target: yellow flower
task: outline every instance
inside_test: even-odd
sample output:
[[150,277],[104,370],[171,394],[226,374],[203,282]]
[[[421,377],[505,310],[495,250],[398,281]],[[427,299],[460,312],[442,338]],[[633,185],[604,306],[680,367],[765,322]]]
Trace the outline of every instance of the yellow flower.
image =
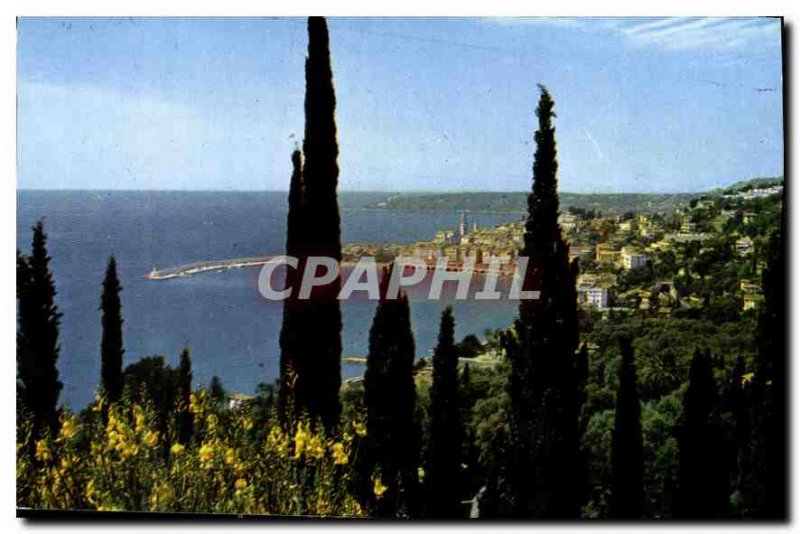
[[77,425],[74,417],[65,417],[62,422],[62,425],[60,431],[60,436],[61,440],[66,441],[70,440],[74,437],[77,432]]
[[307,423],[299,423],[295,436],[295,446],[294,459],[298,460],[302,457],[306,447],[309,437],[310,432]]
[[145,435],[144,440],[145,445],[149,447],[155,447],[158,443],[158,437],[157,433],[152,431],[148,431]]
[[216,415],[214,414],[209,414],[206,419],[206,423],[208,427],[209,431],[213,432],[216,430],[218,421]]
[[135,444],[131,444],[121,443],[119,450],[121,456],[123,460],[124,459],[137,455],[139,450],[138,446]]
[[316,435],[311,435],[306,446],[307,454],[311,457],[318,460],[322,459],[324,456],[325,450],[322,439],[318,435],[314,434]]
[[288,454],[289,443],[288,436],[283,432],[279,426],[275,426],[270,431],[267,441],[267,450],[274,452],[279,456],[284,457]]
[[342,443],[337,443],[332,444],[332,454],[334,461],[335,465],[345,465],[348,463],[349,459],[347,454]]
[[135,421],[135,428],[137,433],[143,432],[145,428],[145,416],[142,408],[138,405],[133,405],[133,413]]
[[382,483],[380,477],[373,477],[373,492],[376,497],[380,499],[388,488],[387,486]]
[[245,479],[240,478],[235,481],[235,489],[238,491],[242,491],[247,488],[247,483]]
[[254,425],[253,421],[251,419],[247,418],[243,418],[242,423],[244,430],[248,431],[252,429]]
[[52,457],[49,449],[46,440],[38,440],[36,443],[35,454],[35,458],[40,461],[43,462],[49,461]]
[[214,449],[212,445],[208,444],[203,444],[200,448],[198,452],[198,457],[202,466],[208,468],[212,466],[214,455]]
[[176,444],[173,444],[170,450],[173,455],[179,455],[185,449],[184,445],[183,445],[179,443],[174,443]]
[[224,460],[226,465],[232,465],[235,461],[235,450],[232,448],[228,448],[226,451]]
[[366,425],[362,422],[353,422],[353,427],[356,434],[361,437],[365,436],[367,432],[366,427]]
[[741,380],[741,384],[743,385],[751,383],[754,376],[754,373],[750,372],[751,373],[746,373],[742,375]]

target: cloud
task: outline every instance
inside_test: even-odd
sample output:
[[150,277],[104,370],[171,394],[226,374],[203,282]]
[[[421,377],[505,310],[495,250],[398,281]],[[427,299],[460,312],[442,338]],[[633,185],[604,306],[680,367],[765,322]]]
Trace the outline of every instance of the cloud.
[[622,27],[619,31],[633,43],[648,46],[656,46],[669,50],[691,50],[702,49],[718,51],[727,51],[762,44],[780,44],[780,23],[779,19],[757,18],[668,18],[653,21],[630,24]]
[[573,17],[500,17],[484,19],[498,24],[509,25],[534,25],[573,30],[604,32],[615,34],[633,45],[658,48],[671,51],[690,50],[708,50],[720,52],[751,49],[755,46],[780,46],[780,20],[776,18],[754,17],[708,18],[704,17],[684,18],[679,17],[655,18],[623,17],[619,18]]

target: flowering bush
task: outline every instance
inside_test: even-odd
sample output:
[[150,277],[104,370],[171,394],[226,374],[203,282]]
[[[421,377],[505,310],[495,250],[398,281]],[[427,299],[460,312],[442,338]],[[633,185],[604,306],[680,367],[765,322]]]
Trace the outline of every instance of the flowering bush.
[[151,406],[126,399],[110,406],[99,400],[82,420],[67,411],[62,415],[59,435],[36,439],[32,436],[30,422],[23,417],[17,427],[17,505],[24,507],[56,509],[198,512],[253,514],[364,516],[364,511],[352,494],[353,464],[365,426],[360,421],[343,423],[340,431],[332,437],[303,419],[285,427],[273,421],[259,430],[247,408],[227,411],[213,408],[204,390],[192,395],[189,409],[193,415],[194,435],[190,443],[177,443],[175,424],[161,425]]

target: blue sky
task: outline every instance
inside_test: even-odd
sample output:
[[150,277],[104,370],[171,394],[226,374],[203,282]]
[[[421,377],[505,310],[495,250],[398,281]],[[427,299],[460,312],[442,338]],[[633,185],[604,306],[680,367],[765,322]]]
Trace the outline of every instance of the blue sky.
[[[556,100],[560,190],[579,192],[667,192],[703,190],[751,177],[783,175],[781,39],[779,19],[530,18],[445,19],[337,18],[329,20],[340,145],[340,190],[528,190],[530,182],[538,82],[547,85]],[[304,19],[21,19],[19,23],[18,139],[19,187],[43,189],[131,189],[288,190],[291,149],[302,140],[306,32]]]

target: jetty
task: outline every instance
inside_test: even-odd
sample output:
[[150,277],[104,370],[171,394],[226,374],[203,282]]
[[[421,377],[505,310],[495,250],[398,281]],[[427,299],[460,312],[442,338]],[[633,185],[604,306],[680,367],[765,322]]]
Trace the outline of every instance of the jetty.
[[[149,280],[166,280],[205,272],[222,271],[235,268],[262,266],[277,255],[266,255],[253,257],[205,261],[161,269],[154,268],[144,277]],[[496,274],[506,277],[514,275],[515,263],[501,265]],[[473,264],[473,274],[488,274],[492,272],[491,266],[485,263]],[[463,262],[448,262],[446,270],[450,272],[458,272],[464,269]],[[427,271],[431,272],[436,269],[436,260],[426,259],[424,263]],[[357,262],[345,260],[341,262],[342,267],[353,267]],[[414,268],[408,265],[404,267],[406,271]],[[379,263],[377,267],[383,267],[386,263]]]
[[244,258],[216,260],[204,261],[178,266],[161,269],[154,268],[144,277],[149,280],[166,280],[205,272],[222,271],[230,269],[265,265],[275,255],[267,255],[265,256],[260,256]]

